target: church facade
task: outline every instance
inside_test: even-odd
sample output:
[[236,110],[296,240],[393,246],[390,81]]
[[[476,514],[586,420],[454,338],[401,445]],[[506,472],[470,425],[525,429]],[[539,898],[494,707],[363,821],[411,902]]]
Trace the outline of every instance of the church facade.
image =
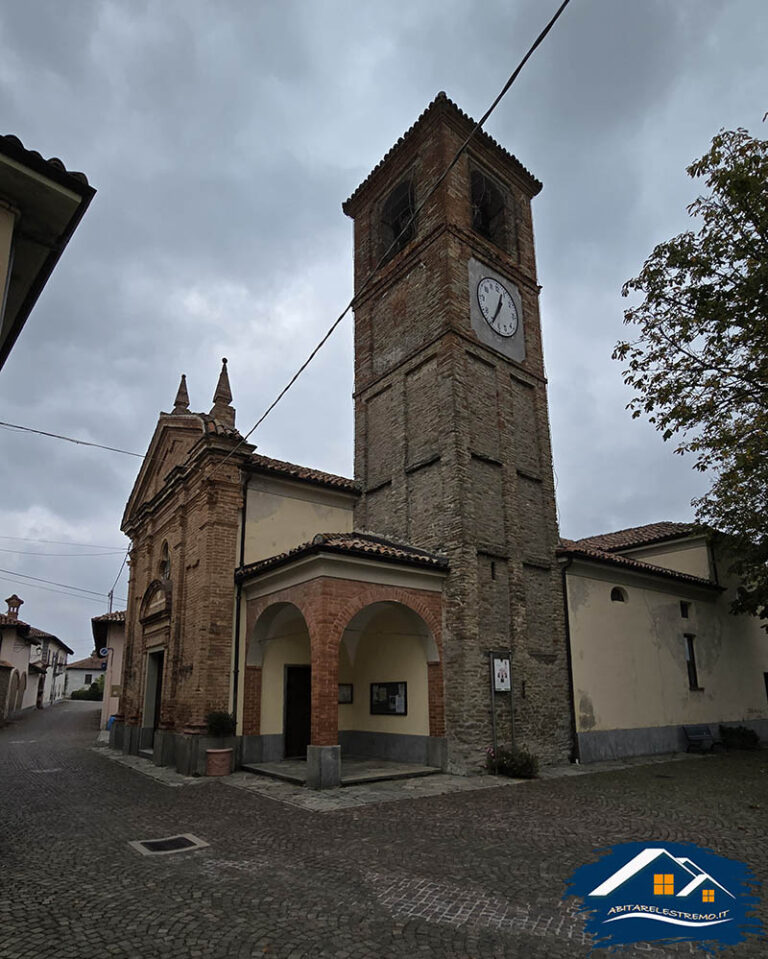
[[[237,762],[254,764],[307,755],[307,782],[318,787],[338,785],[343,755],[402,760],[464,773],[481,767],[493,738],[527,747],[544,762],[566,762],[583,749],[602,755],[631,748],[626,738],[590,739],[589,711],[592,669],[572,663],[574,637],[586,636],[572,602],[564,603],[565,570],[622,565],[618,559],[589,559],[558,539],[531,206],[542,185],[509,153],[483,132],[475,137],[426,204],[423,199],[475,126],[473,121],[441,93],[342,206],[354,222],[355,320],[355,478],[351,479],[272,459],[256,451],[238,432],[225,360],[209,413],[192,413],[184,377],[171,413],[162,413],[125,511],[122,528],[132,541],[122,692],[112,744],[188,773],[203,771],[207,712],[226,709],[237,717]],[[687,588],[707,593],[704,577]],[[584,710],[573,686],[577,672]]]

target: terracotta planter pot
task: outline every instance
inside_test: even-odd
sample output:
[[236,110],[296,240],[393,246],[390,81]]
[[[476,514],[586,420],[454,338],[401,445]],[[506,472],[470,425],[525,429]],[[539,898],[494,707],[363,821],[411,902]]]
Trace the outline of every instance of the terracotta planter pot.
[[222,776],[229,775],[232,770],[232,764],[233,748],[225,748],[221,749],[206,749],[206,776]]

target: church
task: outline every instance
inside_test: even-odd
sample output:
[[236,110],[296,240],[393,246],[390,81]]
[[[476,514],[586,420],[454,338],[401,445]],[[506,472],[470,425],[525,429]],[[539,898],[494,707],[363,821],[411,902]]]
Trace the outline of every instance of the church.
[[[713,572],[711,544],[679,523],[572,543],[558,539],[531,206],[542,185],[517,159],[485,133],[478,133],[423,208],[422,200],[472,131],[475,122],[441,93],[342,206],[354,223],[355,477],[347,478],[270,458],[245,441],[237,429],[226,359],[208,413],[192,413],[183,376],[171,413],[162,412],[123,516],[122,529],[132,539],[122,692],[111,745],[190,774],[202,771],[209,711],[225,710],[236,716],[237,763],[256,764],[306,756],[307,784],[319,788],[339,785],[344,756],[397,760],[462,773],[478,770],[492,741],[515,742],[548,763],[677,748],[685,721],[767,721],[768,661],[758,626],[749,620],[726,648],[726,591]],[[725,692],[701,686],[689,663],[698,654],[702,677],[711,666],[714,643],[731,664]],[[649,634],[651,651],[663,649],[668,624],[675,638],[668,644],[673,672],[656,658],[637,674]],[[622,714],[624,687],[647,675],[651,685],[634,696],[635,714]],[[666,687],[678,679],[683,669],[688,704],[672,708]],[[744,706],[744,670],[750,670],[749,707]]]

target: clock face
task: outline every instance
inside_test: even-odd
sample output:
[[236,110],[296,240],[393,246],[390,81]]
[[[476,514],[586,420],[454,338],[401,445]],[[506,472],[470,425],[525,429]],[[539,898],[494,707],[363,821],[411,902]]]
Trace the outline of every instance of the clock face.
[[492,277],[483,277],[477,284],[477,298],[481,313],[488,324],[496,333],[503,337],[511,337],[517,332],[519,324],[518,312],[511,294],[502,283]]

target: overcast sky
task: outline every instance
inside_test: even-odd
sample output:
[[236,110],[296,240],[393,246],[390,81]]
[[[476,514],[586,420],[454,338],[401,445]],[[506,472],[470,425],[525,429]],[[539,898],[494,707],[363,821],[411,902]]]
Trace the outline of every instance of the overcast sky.
[[[17,134],[25,145],[85,173],[98,192],[0,374],[0,420],[141,452],[146,449],[160,410],[170,411],[181,371],[187,374],[192,409],[209,411],[222,357],[227,355],[239,429],[248,431],[352,295],[352,222],[341,213],[341,203],[441,89],[473,117],[480,117],[557,5],[543,0],[397,0],[393,3],[177,0],[19,0],[0,7],[0,132]],[[572,538],[655,521],[691,519],[690,501],[707,482],[644,422],[630,420],[620,366],[609,357],[623,330],[621,284],[636,273],[655,244],[687,228],[686,206],[701,188],[684,173],[720,127],[746,126],[758,137],[768,136],[761,119],[768,107],[768,7],[764,0],[574,0],[488,123],[487,130],[545,183],[534,212],[561,534]],[[140,460],[0,429],[0,587],[26,599],[21,618],[58,635],[82,657],[92,649],[90,618],[106,610],[106,598],[89,601],[38,589],[8,570],[106,594],[119,571],[122,555],[62,543],[126,549],[119,524]],[[352,322],[347,319],[293,390],[252,437],[262,453],[352,476]],[[116,588],[117,600],[127,597],[125,569]]]

